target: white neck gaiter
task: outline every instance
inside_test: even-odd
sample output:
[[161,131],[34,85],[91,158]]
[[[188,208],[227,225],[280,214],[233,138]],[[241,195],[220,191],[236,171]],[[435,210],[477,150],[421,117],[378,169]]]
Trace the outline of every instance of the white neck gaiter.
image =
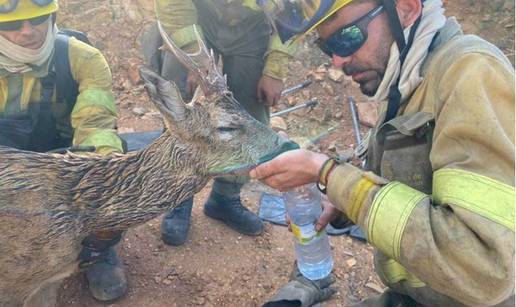
[[[421,67],[428,53],[428,50],[436,32],[444,26],[446,21],[443,5],[441,0],[427,0],[423,2],[423,8],[421,20],[415,34],[413,43],[406,57],[400,77],[399,88],[401,95],[401,104],[405,101],[419,85],[423,79],[420,73]],[[374,97],[372,99],[379,102],[386,101],[391,86],[397,79],[400,74],[400,55],[396,42],[391,47],[390,55],[385,74]],[[407,40],[412,26],[404,30],[405,39]]]
[[44,44],[38,49],[33,49],[25,48],[11,42],[0,35],[0,69],[3,69],[11,73],[23,73],[32,71],[34,66],[37,67],[43,65],[53,53],[54,45],[57,32],[57,26],[52,26],[53,24],[52,18],[49,18],[47,22],[48,30]]

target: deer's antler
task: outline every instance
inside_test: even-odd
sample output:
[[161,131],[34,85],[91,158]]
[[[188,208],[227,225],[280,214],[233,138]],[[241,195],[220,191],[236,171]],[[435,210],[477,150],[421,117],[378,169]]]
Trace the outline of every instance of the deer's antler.
[[213,100],[229,91],[227,85],[226,79],[222,74],[218,68],[215,60],[213,50],[208,51],[207,47],[201,38],[194,25],[194,30],[197,40],[199,51],[193,54],[189,54],[180,49],[164,30],[160,22],[158,21],[158,27],[165,45],[188,70],[194,73],[199,80],[201,88],[208,100]]

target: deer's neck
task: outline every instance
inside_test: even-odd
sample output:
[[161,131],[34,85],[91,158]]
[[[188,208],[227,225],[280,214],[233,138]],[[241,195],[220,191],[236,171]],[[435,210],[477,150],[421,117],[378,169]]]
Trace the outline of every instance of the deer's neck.
[[119,229],[126,229],[136,224],[144,222],[178,205],[203,188],[209,178],[200,172],[204,167],[200,152],[196,152],[188,144],[181,144],[166,133],[143,151],[117,158],[100,160],[99,165],[92,168],[85,174],[74,192],[77,198],[74,202],[81,206],[89,209],[87,218],[88,230]]

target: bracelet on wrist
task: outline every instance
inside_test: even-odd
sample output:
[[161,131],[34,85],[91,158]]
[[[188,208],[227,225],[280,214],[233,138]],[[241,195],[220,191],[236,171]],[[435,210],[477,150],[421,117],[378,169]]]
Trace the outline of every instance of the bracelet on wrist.
[[333,157],[326,160],[321,167],[319,171],[319,179],[317,183],[317,187],[322,193],[326,194],[326,186],[327,186],[330,173],[339,165],[338,161],[334,158]]

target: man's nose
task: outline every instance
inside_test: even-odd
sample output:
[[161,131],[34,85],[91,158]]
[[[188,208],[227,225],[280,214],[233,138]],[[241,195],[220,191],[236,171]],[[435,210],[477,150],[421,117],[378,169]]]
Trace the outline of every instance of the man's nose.
[[32,25],[29,21],[25,20],[22,25],[19,31],[21,35],[29,35],[31,34],[33,30],[33,26]]
[[335,54],[333,54],[332,57],[333,66],[337,68],[342,68],[342,67],[350,62],[351,58],[350,56],[346,57],[342,57]]

